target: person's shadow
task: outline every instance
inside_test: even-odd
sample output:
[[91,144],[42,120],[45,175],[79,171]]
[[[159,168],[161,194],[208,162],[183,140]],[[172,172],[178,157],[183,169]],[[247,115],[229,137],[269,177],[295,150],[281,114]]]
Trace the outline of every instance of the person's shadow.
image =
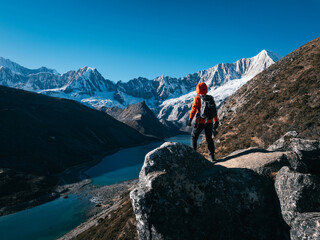
[[252,149],[248,149],[241,151],[240,149],[240,152],[233,155],[229,156],[219,159],[218,159],[213,163],[218,163],[223,162],[236,158],[253,153],[258,153],[258,152],[262,153],[266,153],[271,152],[261,148],[250,148]]

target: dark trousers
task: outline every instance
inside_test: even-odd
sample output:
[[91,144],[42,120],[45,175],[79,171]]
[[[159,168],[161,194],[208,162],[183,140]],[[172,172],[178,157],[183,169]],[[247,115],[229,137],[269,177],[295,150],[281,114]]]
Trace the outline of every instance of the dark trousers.
[[208,147],[209,155],[209,156],[213,161],[214,157],[214,153],[215,149],[213,140],[212,136],[213,130],[213,123],[199,124],[196,123],[192,131],[191,138],[191,146],[195,151],[197,148],[197,142],[198,138],[204,128],[205,132],[205,135]]

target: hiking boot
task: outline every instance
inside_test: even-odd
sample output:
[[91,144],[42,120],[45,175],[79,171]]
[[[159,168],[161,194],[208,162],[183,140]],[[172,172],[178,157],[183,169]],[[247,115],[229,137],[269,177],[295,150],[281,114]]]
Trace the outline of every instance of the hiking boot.
[[214,162],[216,162],[216,160],[214,156],[209,156],[209,161]]

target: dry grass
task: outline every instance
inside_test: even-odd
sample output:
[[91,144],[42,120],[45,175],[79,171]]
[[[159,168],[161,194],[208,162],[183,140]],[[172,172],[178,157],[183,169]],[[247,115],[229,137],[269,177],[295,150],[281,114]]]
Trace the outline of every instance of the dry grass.
[[91,228],[84,232],[80,234],[74,239],[79,240],[86,240],[90,239],[91,240],[97,239],[120,240],[131,240],[138,239],[135,216],[133,210],[129,196],[128,192],[122,205],[115,210],[109,214],[109,216],[105,218],[100,220],[98,225]]

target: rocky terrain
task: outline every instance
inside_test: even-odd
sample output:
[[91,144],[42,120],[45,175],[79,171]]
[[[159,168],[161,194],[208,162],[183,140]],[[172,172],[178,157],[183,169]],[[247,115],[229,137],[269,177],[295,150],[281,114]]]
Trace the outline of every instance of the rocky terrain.
[[139,183],[135,182],[130,195],[135,215],[133,215],[132,207],[125,194],[113,209],[103,211],[62,238],[63,239],[199,239],[301,239],[318,240],[320,232],[318,227],[320,223],[319,194],[320,184],[319,180],[320,142],[297,138],[298,132],[289,132],[266,149],[259,148],[250,148],[236,151],[214,163],[208,161],[189,147],[178,143],[167,143],[147,154],[139,178]]
[[[57,197],[57,193],[52,193],[59,181],[58,175],[71,167],[82,165],[87,166],[96,162],[103,156],[119,148],[133,146],[154,140],[141,134],[137,131],[113,118],[107,114],[90,108],[71,100],[54,98],[31,92],[0,86],[0,110],[1,114],[0,125],[0,198],[1,214],[10,212],[29,206],[33,206],[47,200]],[[69,177],[64,177],[62,184],[75,182],[80,179],[70,173]]]
[[210,162],[187,146],[176,143],[165,143],[159,148],[147,154],[143,167],[140,173],[138,185],[130,194],[136,216],[139,239],[265,239],[319,239],[320,235],[319,200],[320,178],[319,174],[312,174],[315,165],[319,164],[320,158],[320,142],[295,138],[288,134],[282,140],[288,147],[273,147],[274,151],[269,151],[258,148],[251,148],[235,152],[215,163]]
[[144,135],[151,136],[163,139],[168,137],[177,135],[183,133],[176,127],[172,126],[168,126],[160,122],[152,111],[148,107],[144,101],[139,103],[129,105],[127,108],[123,109],[116,107],[106,109],[107,113],[112,116],[116,119],[124,123],[137,130]]
[[[219,114],[222,124],[219,129],[219,133],[216,137],[216,152],[219,157],[224,156],[238,149],[257,146],[265,148],[288,131],[297,131],[302,138],[313,139],[320,139],[320,50],[320,38],[317,38],[289,54],[249,81],[229,98],[220,108]],[[206,143],[199,150],[204,153],[206,152]]]

